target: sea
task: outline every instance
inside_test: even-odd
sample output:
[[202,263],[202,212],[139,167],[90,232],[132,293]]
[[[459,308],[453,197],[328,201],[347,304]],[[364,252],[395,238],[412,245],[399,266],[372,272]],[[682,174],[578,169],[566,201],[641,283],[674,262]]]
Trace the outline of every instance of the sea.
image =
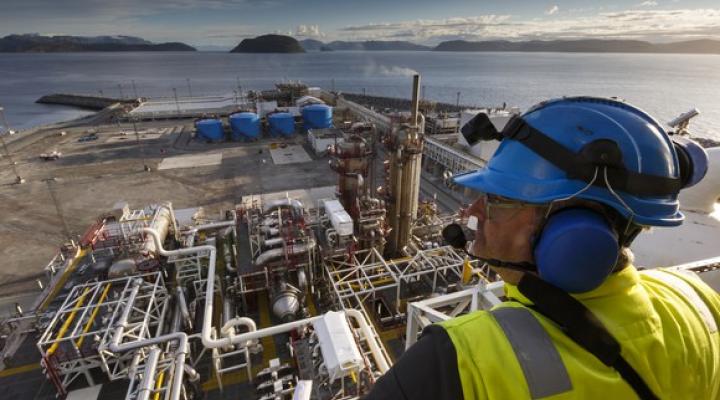
[[20,130],[82,116],[90,112],[66,107],[35,104],[38,98],[49,93],[70,93],[125,97],[172,97],[174,88],[179,96],[230,94],[240,86],[242,90],[269,89],[277,82],[295,80],[327,89],[373,95],[410,98],[412,74],[421,73],[422,98],[455,104],[459,95],[461,104],[472,106],[516,106],[524,109],[540,101],[561,96],[586,95],[620,97],[645,110],[663,123],[692,108],[702,111],[690,126],[695,136],[720,140],[720,55],[632,54],[536,53],[479,52],[475,53],[421,51],[351,52],[338,51],[297,54],[236,54],[216,52],[152,53],[96,53],[0,54],[0,105],[4,110],[10,128]]

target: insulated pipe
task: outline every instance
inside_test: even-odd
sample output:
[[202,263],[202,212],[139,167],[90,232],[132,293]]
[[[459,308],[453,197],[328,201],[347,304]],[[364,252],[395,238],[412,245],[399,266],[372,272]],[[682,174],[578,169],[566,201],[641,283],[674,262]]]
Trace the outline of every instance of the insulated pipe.
[[[253,332],[257,330],[255,322],[251,318],[245,317],[236,317],[230,319],[226,321],[221,329],[221,334],[225,337],[232,339],[236,336],[235,326],[244,326],[248,328],[248,332]],[[253,344],[250,340],[240,346],[247,347]]]
[[264,240],[262,244],[267,247],[271,247],[277,245],[282,244],[285,242],[284,238],[274,238],[272,239]]
[[211,229],[216,229],[226,227],[231,227],[235,225],[235,221],[231,220],[224,221],[211,223],[201,225],[197,225],[188,230],[183,232],[189,234],[194,234],[200,231]]
[[[208,265],[205,299],[205,311],[203,317],[203,325],[201,335],[203,345],[207,348],[219,348],[234,344],[239,344],[269,336],[275,335],[288,332],[311,323],[316,320],[322,318],[319,316],[268,327],[260,330],[252,331],[229,338],[225,338],[215,339],[211,337],[212,326],[214,287],[216,260],[216,249],[211,246],[200,246],[193,248],[180,249],[170,251],[163,248],[158,233],[146,227],[143,231],[151,236],[154,240],[160,254],[164,256],[181,255],[193,254],[202,251],[210,251],[210,261]],[[184,341],[180,347],[187,349],[187,336],[183,333],[179,333],[182,337]],[[149,345],[149,343],[140,345],[140,347]],[[152,338],[143,342],[150,342]],[[188,351],[184,351],[183,355]]]
[[265,207],[263,214],[266,214],[270,212],[279,207],[291,207],[297,210],[302,211],[304,205],[299,200],[293,199],[284,198],[268,202]]
[[[285,248],[276,248],[269,250],[262,253],[255,259],[255,265],[258,266],[264,265],[273,260],[281,257],[286,254]],[[301,254],[310,251],[316,244],[314,239],[308,238],[305,243],[297,244],[292,245],[292,254]]]
[[[188,339],[186,334],[182,332],[175,332],[164,335],[133,342],[121,344],[122,336],[127,325],[127,321],[140,287],[142,280],[138,278],[133,281],[133,287],[127,305],[118,321],[116,330],[112,340],[107,348],[110,351],[114,353],[122,353],[138,349],[149,346],[162,344],[170,342],[177,341],[178,345],[175,354],[175,372],[173,378],[173,384],[170,399],[177,400],[180,398],[183,381],[183,372],[185,363],[185,359],[188,352]],[[153,230],[148,228],[144,228],[144,233],[150,233],[161,254],[164,250],[159,239],[159,234]],[[211,257],[212,261],[214,267],[214,257]]]
[[155,384],[155,374],[161,351],[158,347],[152,347],[145,363],[144,375],[138,391],[137,400],[148,400],[154,389],[153,388]]
[[176,289],[176,294],[178,303],[185,323],[188,330],[193,330],[193,325],[188,308],[186,301],[185,292],[183,286],[177,286]]
[[196,382],[200,379],[200,375],[193,367],[188,364],[184,364],[184,372],[188,375],[190,382]]

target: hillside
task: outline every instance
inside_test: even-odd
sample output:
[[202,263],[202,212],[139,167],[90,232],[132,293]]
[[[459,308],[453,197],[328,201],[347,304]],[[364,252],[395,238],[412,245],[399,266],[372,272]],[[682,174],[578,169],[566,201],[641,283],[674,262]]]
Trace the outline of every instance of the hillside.
[[56,52],[107,52],[130,51],[195,51],[196,49],[183,43],[173,42],[156,44],[137,37],[125,36],[101,36],[95,37],[61,36],[23,35],[8,35],[0,39],[0,52],[23,53],[33,52],[37,53]]
[[268,34],[249,39],[245,39],[229,52],[233,53],[304,53],[305,49],[300,44],[297,40],[291,37],[282,35]]
[[471,52],[494,51],[535,52],[579,52],[602,53],[697,53],[720,54],[720,41],[710,40],[697,40],[672,43],[654,44],[649,42],[633,40],[608,40],[589,39],[585,40],[526,41],[522,42],[498,41],[489,41],[471,42],[460,40],[442,42],[435,47],[434,51],[450,51]]

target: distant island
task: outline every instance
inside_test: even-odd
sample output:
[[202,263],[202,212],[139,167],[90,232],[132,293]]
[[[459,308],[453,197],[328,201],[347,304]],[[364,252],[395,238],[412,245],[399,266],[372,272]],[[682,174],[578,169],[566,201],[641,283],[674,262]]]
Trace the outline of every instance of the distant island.
[[473,42],[458,40],[442,42],[433,49],[437,51],[478,52],[490,51],[499,52],[507,51],[514,52],[578,52],[601,53],[683,53],[720,54],[720,41],[707,39],[668,43],[654,43],[632,40],[611,40],[587,39],[581,40],[525,41],[521,42],[501,41],[485,41]]
[[405,41],[334,41],[327,43],[312,39],[306,39],[299,42],[306,51],[427,51],[432,50],[432,47],[420,45]]
[[230,51],[232,53],[303,53],[306,51],[295,38],[288,36],[272,34],[270,34],[242,40],[243,41]]
[[178,42],[160,43],[156,44],[137,37],[127,36],[102,36],[92,37],[70,36],[46,36],[34,34],[24,34],[22,35],[10,35],[0,38],[0,52],[11,53],[39,53],[62,52],[113,52],[136,51],[197,51],[194,47]]

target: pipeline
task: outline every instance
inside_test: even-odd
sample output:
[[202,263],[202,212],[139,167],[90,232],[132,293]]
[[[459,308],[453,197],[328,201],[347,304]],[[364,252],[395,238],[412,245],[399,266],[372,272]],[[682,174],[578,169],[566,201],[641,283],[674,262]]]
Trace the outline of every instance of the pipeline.
[[301,214],[303,210],[303,204],[299,200],[293,199],[284,198],[268,202],[263,212],[264,215],[269,213],[280,207],[292,207]]
[[181,285],[176,288],[176,295],[179,308],[185,323],[185,325],[188,330],[192,330],[193,328],[192,318],[190,316],[189,310],[186,302],[185,291]]
[[145,366],[144,375],[138,391],[137,400],[148,400],[153,391],[153,387],[155,386],[155,374],[161,351],[158,347],[152,347],[145,362]]
[[[170,400],[179,400],[182,391],[183,379],[183,374],[185,365],[186,357],[189,351],[188,344],[188,338],[186,334],[182,332],[175,332],[139,341],[120,344],[124,331],[127,326],[127,322],[129,315],[139,291],[142,280],[138,278],[133,281],[133,287],[127,301],[127,305],[118,321],[116,330],[110,343],[106,349],[114,353],[123,353],[139,349],[145,347],[172,342],[178,343],[175,353],[175,369],[171,391]],[[152,232],[152,237],[155,242],[156,248],[162,253],[163,249],[159,239],[159,234],[150,228],[144,228],[144,233]]]
[[[181,255],[206,251],[210,251],[210,261],[208,265],[205,300],[205,310],[201,337],[203,345],[207,348],[218,348],[236,344],[247,346],[249,342],[265,337],[289,332],[312,323],[323,316],[317,316],[256,330],[254,321],[246,317],[236,318],[231,321],[242,321],[238,324],[246,324],[251,331],[231,337],[225,337],[217,339],[211,337],[211,333],[213,329],[212,324],[215,270],[216,264],[215,249],[210,246],[199,246],[195,248],[172,250],[165,250],[159,240],[159,235],[151,229],[145,227],[144,232],[152,236],[160,254],[164,256]],[[365,336],[368,340],[368,345],[381,373],[385,373],[389,368],[387,361],[376,341],[375,336],[362,314],[358,310],[346,309],[347,315],[355,320]],[[183,346],[187,347],[187,336],[182,333],[184,339]]]
[[[281,247],[282,248],[274,248],[266,251],[262,253],[256,258],[255,263],[256,266],[261,266],[266,264],[271,261],[279,258],[284,256],[286,252],[285,248]],[[316,244],[315,240],[311,238],[307,238],[307,242],[292,245],[292,250],[287,252],[295,254],[300,254],[309,252]]]

